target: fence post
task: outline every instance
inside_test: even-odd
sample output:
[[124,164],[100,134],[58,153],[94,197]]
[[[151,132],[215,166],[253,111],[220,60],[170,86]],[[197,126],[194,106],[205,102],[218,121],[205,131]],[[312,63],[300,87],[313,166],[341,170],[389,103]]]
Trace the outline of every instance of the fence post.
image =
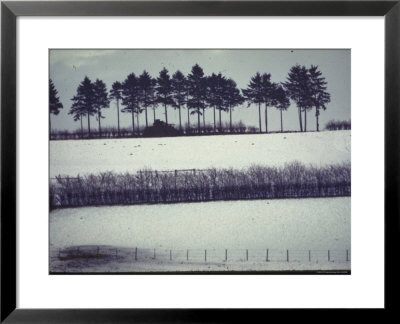
[[328,250],[328,261],[330,261],[330,250]]
[[287,262],[289,262],[289,250],[287,248]]
[[172,261],[172,251],[170,249],[170,261]]
[[349,261],[349,254],[347,249],[346,252],[346,261]]
[[227,261],[227,249],[225,249],[225,261]]
[[205,263],[207,260],[207,250],[205,250]]
[[135,262],[137,259],[137,250],[138,250],[136,246],[135,251]]
[[187,262],[189,259],[189,249],[187,249]]
[[308,253],[309,251],[308,255],[309,253],[309,262],[311,262],[311,251],[309,249]]
[[246,249],[246,261],[248,261],[248,249]]
[[266,262],[270,261],[269,260],[269,249],[267,249],[266,252]]

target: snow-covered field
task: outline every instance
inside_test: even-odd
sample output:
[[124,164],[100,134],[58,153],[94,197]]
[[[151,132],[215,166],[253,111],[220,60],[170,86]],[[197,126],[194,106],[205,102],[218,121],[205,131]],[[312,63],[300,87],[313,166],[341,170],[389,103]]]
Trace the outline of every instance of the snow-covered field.
[[195,169],[203,169],[212,167],[221,168],[231,167],[238,168],[243,168],[253,164],[278,166],[296,160],[305,164],[324,165],[350,161],[351,131],[318,132],[248,135],[203,136],[197,137],[153,138],[55,141],[50,141],[50,177],[61,175],[74,176],[105,171],[126,172],[134,172],[140,169],[149,168],[154,170]]
[[[224,201],[195,203],[73,208],[50,211],[50,267],[51,271],[110,272],[165,271],[216,271],[321,270],[350,269],[350,262],[346,261],[346,250],[350,251],[350,197],[336,198],[265,200]],[[223,168],[246,168],[253,164],[272,166],[281,166],[285,163],[295,161],[320,166],[350,161],[351,131],[336,131],[336,132],[209,136],[169,138],[50,141],[50,177],[61,175],[73,176],[105,171],[132,172],[145,168],[156,170]],[[60,259],[58,253],[72,246],[88,247],[107,246],[117,253],[117,257],[107,256],[106,262],[96,259],[76,259],[67,262]],[[132,262],[132,251],[137,247],[141,252],[141,258]],[[301,256],[301,262],[295,259],[311,250],[313,262],[308,262],[308,254]],[[271,263],[265,260],[266,248],[270,251]],[[290,250],[291,262],[285,262],[286,250]],[[202,260],[205,249],[209,252],[207,261]],[[228,260],[224,261],[226,248],[229,254]],[[328,263],[327,250],[331,253],[332,258]],[[169,250],[173,251],[174,259],[170,259]],[[190,249],[190,262],[185,256]],[[158,258],[152,258],[155,248]],[[245,256],[247,249],[249,253],[248,261]],[[175,257],[180,253],[180,259]]]
[[104,245],[149,248],[184,249],[202,249],[206,248],[255,249],[346,249],[350,248],[350,197],[338,198],[263,200],[227,201],[192,203],[75,208],[54,210],[50,214],[50,244],[54,247],[62,247],[74,245]]
[[[192,258],[198,253],[197,259],[203,260],[204,250],[208,249],[208,260],[214,256],[223,261],[225,248],[229,250],[229,257],[235,256],[236,262],[230,262],[230,269],[260,270],[260,266],[268,265],[269,269],[313,269],[346,268],[350,266],[348,262],[343,265],[323,262],[309,264],[277,262],[263,263],[266,249],[270,250],[270,258],[279,261],[286,260],[285,249],[292,250],[291,256],[304,254],[307,250],[313,250],[313,259],[318,252],[326,262],[328,249],[333,255],[340,252],[340,260],[344,261],[346,249],[350,249],[350,198],[321,198],[317,199],[301,199],[234,201],[160,205],[143,205],[112,207],[98,207],[76,208],[55,210],[50,213],[50,247],[52,251],[71,246],[107,246],[132,249],[147,249],[152,256],[154,247],[158,253],[168,253],[169,249],[176,253],[189,250]],[[150,262],[146,269],[146,262],[139,262],[141,271],[165,271],[164,264],[174,272],[186,267],[183,262],[176,269],[168,262]],[[244,260],[246,248],[250,251],[250,263],[237,262]],[[197,268],[204,268],[204,263],[197,263]],[[126,269],[132,267],[130,263],[121,268]],[[215,269],[220,262],[211,267]],[[193,263],[187,270],[193,269]],[[130,271],[137,271],[133,267]]]

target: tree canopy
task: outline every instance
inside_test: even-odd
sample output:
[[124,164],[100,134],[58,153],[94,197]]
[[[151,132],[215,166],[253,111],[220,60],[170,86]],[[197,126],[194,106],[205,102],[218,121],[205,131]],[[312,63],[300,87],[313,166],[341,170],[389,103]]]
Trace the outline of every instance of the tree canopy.
[[157,93],[157,102],[163,105],[164,105],[165,111],[165,118],[167,125],[168,123],[167,106],[175,104],[174,103],[172,90],[172,83],[168,70],[164,67],[162,71],[160,71],[159,76],[157,79],[156,91]]
[[63,107],[62,103],[60,101],[60,97],[58,96],[58,92],[56,89],[54,84],[53,83],[52,79],[50,79],[49,82],[49,108],[50,114],[58,115],[60,111]]
[[188,108],[192,109],[191,114],[198,114],[198,130],[200,133],[200,115],[202,115],[202,110],[207,107],[206,100],[206,79],[204,75],[203,69],[196,63],[192,68],[190,73],[187,78],[188,90],[189,98],[187,104]]
[[78,120],[82,118],[83,115],[86,115],[88,120],[88,132],[90,138],[90,116],[92,116],[97,112],[94,105],[95,101],[95,89],[94,85],[90,79],[86,75],[84,79],[80,84],[77,89],[76,95],[71,99],[73,102],[69,114],[74,115],[74,120]]

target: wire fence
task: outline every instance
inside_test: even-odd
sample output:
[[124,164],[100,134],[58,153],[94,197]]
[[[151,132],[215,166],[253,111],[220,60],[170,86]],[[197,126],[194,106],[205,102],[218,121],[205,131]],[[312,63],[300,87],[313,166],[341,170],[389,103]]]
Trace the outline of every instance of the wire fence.
[[351,261],[351,249],[345,249],[320,250],[312,249],[308,250],[288,249],[173,249],[151,248],[118,248],[106,246],[80,246],[78,247],[72,247],[52,249],[52,256],[60,260],[85,259],[97,259],[118,260],[132,262],[149,262],[156,260],[166,262],[224,263],[225,262],[289,262],[314,263],[335,262],[342,263]]
[[[178,177],[178,173],[190,173],[196,175],[196,172],[197,173],[209,172],[214,169],[198,169],[195,168],[191,169],[185,169],[163,170],[140,170],[136,171],[136,174],[140,177],[144,176],[145,174],[150,173],[155,175],[160,174],[172,174]],[[64,181],[66,180],[71,181],[76,181],[78,182],[84,179],[80,176],[75,177],[65,176],[57,176],[55,177],[51,177],[49,178],[52,184],[60,184]]]

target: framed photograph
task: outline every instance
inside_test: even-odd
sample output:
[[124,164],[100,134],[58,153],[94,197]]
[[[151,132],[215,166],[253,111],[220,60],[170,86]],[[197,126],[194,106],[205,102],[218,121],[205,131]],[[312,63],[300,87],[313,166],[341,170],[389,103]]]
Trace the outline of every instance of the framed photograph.
[[199,274],[210,273],[351,274],[350,213],[351,197],[350,50],[249,49],[49,49],[50,92],[50,168],[49,274],[93,273],[114,274],[126,273]]
[[[279,1],[228,1],[26,2],[2,1],[2,61],[1,136],[2,140],[1,319],[7,322],[66,320],[70,322],[104,321],[115,322],[169,319],[191,321],[205,318],[207,313],[193,309],[214,309],[213,320],[218,321],[230,315],[222,309],[249,308],[391,308],[390,292],[396,280],[390,263],[398,238],[398,146],[399,22],[400,6],[397,1]],[[369,292],[361,292],[368,282]],[[289,294],[281,296],[282,286]]]

